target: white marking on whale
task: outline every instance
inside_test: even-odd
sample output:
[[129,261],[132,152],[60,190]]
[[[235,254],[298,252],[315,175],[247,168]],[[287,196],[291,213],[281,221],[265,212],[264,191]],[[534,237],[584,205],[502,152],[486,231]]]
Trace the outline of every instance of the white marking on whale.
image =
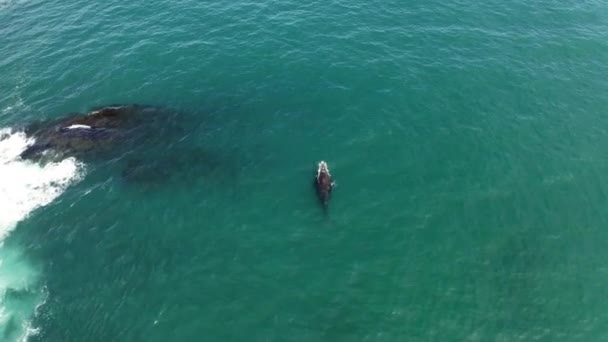
[[320,161],[318,165],[317,180],[321,174],[321,173],[325,173],[329,176],[331,177],[327,164],[325,161]]
[[91,129],[91,126],[78,124],[76,124],[63,128],[70,129]]

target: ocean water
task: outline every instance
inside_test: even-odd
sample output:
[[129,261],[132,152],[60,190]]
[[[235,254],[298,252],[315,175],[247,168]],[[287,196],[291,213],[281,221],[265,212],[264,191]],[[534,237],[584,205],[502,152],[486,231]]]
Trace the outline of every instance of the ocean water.
[[[0,0],[0,341],[608,341],[608,114],[608,3],[601,1],[420,1],[189,1],[80,1]],[[20,160],[18,155],[35,141],[22,131],[27,124],[114,103],[140,103],[172,108],[171,115],[149,127],[153,140],[136,141],[101,158],[66,158],[45,164]],[[311,185],[317,161],[326,159],[337,183],[327,217],[322,212]]]

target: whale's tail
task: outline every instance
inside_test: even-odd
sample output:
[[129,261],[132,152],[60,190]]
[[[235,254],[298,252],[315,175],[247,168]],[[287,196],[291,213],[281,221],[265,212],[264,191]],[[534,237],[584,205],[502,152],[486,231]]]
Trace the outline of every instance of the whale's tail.
[[324,219],[329,219],[329,207],[328,203],[323,203],[322,206],[322,210]]

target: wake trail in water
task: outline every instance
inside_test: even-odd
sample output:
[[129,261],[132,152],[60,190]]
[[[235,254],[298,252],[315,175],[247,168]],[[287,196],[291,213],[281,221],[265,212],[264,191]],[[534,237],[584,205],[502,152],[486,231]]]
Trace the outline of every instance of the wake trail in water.
[[50,203],[64,192],[68,186],[81,179],[84,172],[84,165],[72,157],[43,165],[21,159],[20,154],[35,142],[23,132],[14,131],[9,128],[0,128],[0,341],[26,341],[29,335],[37,332],[31,325],[31,319],[36,309],[45,299],[44,291],[40,283],[40,271],[25,257],[23,249],[13,245],[5,246],[4,241],[11,231],[34,210]]

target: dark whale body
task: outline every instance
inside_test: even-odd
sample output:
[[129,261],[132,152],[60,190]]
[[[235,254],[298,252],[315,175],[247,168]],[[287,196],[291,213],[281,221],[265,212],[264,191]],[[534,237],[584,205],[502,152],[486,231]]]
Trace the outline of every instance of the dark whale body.
[[25,129],[26,134],[35,139],[35,143],[22,152],[21,158],[38,160],[45,155],[67,156],[88,154],[114,148],[126,138],[131,140],[142,138],[145,131],[144,125],[148,122],[153,121],[151,113],[159,112],[160,108],[155,107],[132,104],[128,105],[114,105],[97,108],[85,114],[75,113],[63,118],[46,122],[32,124]]
[[334,183],[330,174],[327,163],[324,160],[318,163],[318,168],[316,176],[314,180],[314,184],[316,191],[318,197],[325,211],[327,212],[328,207],[331,193]]
[[133,104],[113,105],[95,108],[86,113],[71,113],[62,118],[29,124],[24,129],[27,136],[34,139],[34,143],[21,153],[20,158],[44,163],[55,161],[72,156],[95,165],[104,165],[95,162],[113,160],[110,164],[122,169],[122,178],[129,183],[147,187],[161,185],[191,184],[201,177],[212,183],[230,181],[236,177],[237,167],[224,156],[198,146],[187,138],[192,132],[193,127],[192,120],[182,121],[182,113],[165,107]]

